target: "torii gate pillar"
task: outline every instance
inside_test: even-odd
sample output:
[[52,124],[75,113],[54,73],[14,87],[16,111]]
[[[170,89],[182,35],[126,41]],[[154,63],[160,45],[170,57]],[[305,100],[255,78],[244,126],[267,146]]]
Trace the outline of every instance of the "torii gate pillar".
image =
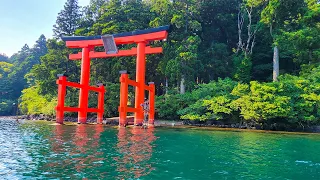
[[81,76],[80,83],[83,87],[84,88],[80,88],[79,101],[79,106],[80,110],[78,114],[78,123],[85,124],[87,120],[87,116],[88,110],[87,112],[88,105],[89,89],[88,89],[90,81],[90,59],[89,55],[90,51],[89,47],[84,47],[83,49],[82,47],[82,51],[81,70]]
[[[138,84],[138,85],[136,88],[135,104],[135,108],[140,109],[142,110],[141,105],[142,104],[144,103],[145,93],[145,88],[144,90],[145,82],[145,72],[146,68],[145,49],[146,43],[144,42],[138,42],[137,47],[137,52],[136,71],[136,80]],[[134,124],[136,125],[140,125],[143,123],[144,117],[144,112],[142,111],[136,111],[135,114]]]

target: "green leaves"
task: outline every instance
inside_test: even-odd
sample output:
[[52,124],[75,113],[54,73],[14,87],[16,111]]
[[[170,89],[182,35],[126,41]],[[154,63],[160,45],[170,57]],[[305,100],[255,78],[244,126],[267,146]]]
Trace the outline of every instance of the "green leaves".
[[57,99],[56,98],[52,98],[52,99],[48,101],[45,96],[40,95],[39,91],[39,87],[35,86],[28,88],[23,90],[21,98],[22,102],[20,105],[20,109],[23,114],[39,114],[54,115],[55,113],[55,107],[57,103]]
[[[271,119],[276,118],[288,117],[291,111],[291,107],[287,104],[289,104],[290,97],[285,96],[281,96],[281,95],[277,93],[282,91],[279,87],[275,87],[276,83],[259,83],[254,81],[250,83],[250,90],[246,93],[240,93],[243,92],[243,89],[248,90],[245,85],[241,85],[236,88],[239,90],[234,90],[232,94],[238,95],[238,98],[231,103],[231,107],[235,110],[239,111],[244,120],[251,120],[258,121]],[[241,89],[242,86],[242,91]]]
[[223,95],[225,96],[218,96],[213,98],[209,100],[204,100],[202,106],[208,107],[207,108],[207,110],[211,111],[216,115],[220,115],[218,119],[223,119],[223,115],[221,114],[225,114],[228,115],[232,113],[231,104],[229,103],[233,100],[227,95]]
[[278,36],[277,40],[283,49],[287,51],[291,52],[294,58],[294,62],[298,65],[302,65],[304,64],[308,65],[313,65],[319,63],[320,55],[320,36],[319,38],[320,31],[320,27],[306,27],[304,28],[296,31],[288,32],[283,32],[281,36]]
[[13,64],[12,64],[5,62],[1,62],[0,60],[0,78],[7,76],[12,70]]
[[202,84],[196,87],[197,88],[190,93],[187,93],[183,95],[179,94],[178,95],[172,94],[167,95],[159,97],[157,101],[158,106],[157,107],[159,114],[158,114],[160,118],[168,119],[172,118],[173,119],[179,119],[177,118],[185,119],[200,120],[204,121],[205,120],[218,118],[221,115],[215,114],[207,110],[207,106],[204,106],[204,100],[210,100],[205,103],[211,103],[210,98],[214,96],[222,96],[230,93],[234,87],[237,83],[227,78],[225,79],[220,79],[216,82],[212,82],[208,84]]
[[250,82],[251,78],[251,76],[252,62],[250,57],[236,56],[234,56],[234,64],[235,69],[234,78],[239,81],[242,82],[246,83]]
[[[320,118],[320,67],[316,67],[310,72],[299,77],[289,75],[281,76],[278,82],[264,83],[260,83],[256,81],[251,81],[250,84],[238,83],[229,79],[219,80],[219,81],[201,85],[190,93],[183,95],[169,95],[166,99],[162,99],[159,107],[159,112],[166,112],[166,114],[161,114],[159,118],[169,118],[177,112],[181,119],[196,120],[204,121],[207,120],[220,120],[228,122],[231,120],[238,122],[242,120],[258,123],[275,122],[285,122],[289,124],[299,124],[318,123]],[[169,110],[165,109],[169,106]]]

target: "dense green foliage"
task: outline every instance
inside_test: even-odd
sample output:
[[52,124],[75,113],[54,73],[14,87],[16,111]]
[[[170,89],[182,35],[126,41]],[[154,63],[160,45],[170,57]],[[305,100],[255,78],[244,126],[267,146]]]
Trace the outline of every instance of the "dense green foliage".
[[39,94],[39,88],[34,86],[23,90],[22,92],[22,96],[21,100],[22,100],[20,107],[20,110],[25,114],[42,114],[53,115],[55,114],[56,98],[51,99],[50,101],[46,99],[47,98]]
[[1,106],[0,111],[0,115],[10,115],[15,114],[15,107],[14,103],[17,103],[18,99],[21,95],[21,91],[26,88],[35,84],[35,80],[29,73],[33,66],[40,63],[40,57],[47,53],[46,38],[42,34],[31,49],[28,45],[24,45],[21,50],[13,55],[9,58],[1,58],[6,56],[1,56],[0,63],[0,102]]
[[160,97],[157,103],[157,107],[159,112],[159,117],[167,119],[178,118],[190,120],[219,120],[228,123],[238,123],[242,121],[257,123],[280,123],[307,125],[319,123],[320,117],[320,67],[316,67],[310,72],[303,74],[299,77],[290,75],[281,76],[278,82],[260,83],[256,81],[252,81],[248,84],[238,83],[229,79],[214,81],[207,84],[201,85],[195,90],[190,93],[182,94],[171,94]]
[[[33,48],[25,46],[10,58],[0,54],[0,98],[2,105],[7,108],[1,108],[0,113],[8,113],[8,105],[19,98],[23,89],[27,88],[21,97],[24,113],[50,113],[41,105],[48,104],[53,107],[57,93],[56,74],[67,73],[70,81],[79,82],[80,72],[80,62],[68,61],[68,54],[78,51],[67,49],[59,37],[63,35],[84,35],[111,34],[171,24],[172,29],[166,42],[153,42],[151,46],[164,46],[164,55],[151,55],[147,57],[146,81],[156,81],[157,93],[157,109],[159,118],[172,119],[206,120],[213,119],[228,121],[250,121],[254,122],[279,121],[304,124],[318,121],[319,117],[319,98],[317,74],[320,61],[320,5],[318,0],[211,0],[203,1],[189,0],[185,1],[153,0],[142,1],[132,0],[125,1],[117,0],[91,0],[87,7],[79,7],[77,0],[68,0],[58,16],[54,29],[56,39],[46,40],[42,35]],[[91,60],[91,84],[103,83],[108,84],[107,88],[105,116],[117,116],[119,85],[119,70],[129,70],[133,80],[135,72],[135,57],[121,57],[119,58],[95,59]],[[280,81],[271,83],[273,46],[280,48]],[[76,106],[78,101],[78,89],[68,89],[66,104],[70,106]],[[90,107],[96,106],[96,94],[90,94]],[[118,47],[122,49],[131,48],[131,45]]]

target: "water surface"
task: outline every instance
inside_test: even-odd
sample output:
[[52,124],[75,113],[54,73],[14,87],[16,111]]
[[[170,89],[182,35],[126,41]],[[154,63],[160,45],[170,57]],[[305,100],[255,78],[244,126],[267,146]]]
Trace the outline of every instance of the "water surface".
[[24,122],[19,124],[11,120],[0,120],[0,179],[54,179],[63,178],[80,179],[84,178],[93,179],[318,179],[320,175],[320,136],[312,134],[308,135],[277,134],[265,133],[195,130],[181,129],[145,129],[136,128],[118,129],[101,126],[91,125],[65,126],[56,126],[49,122]]

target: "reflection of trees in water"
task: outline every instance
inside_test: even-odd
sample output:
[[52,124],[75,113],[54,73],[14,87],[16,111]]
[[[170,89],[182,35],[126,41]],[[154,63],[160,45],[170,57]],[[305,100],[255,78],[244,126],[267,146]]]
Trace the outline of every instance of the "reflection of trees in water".
[[135,127],[131,129],[120,128],[118,134],[118,140],[117,149],[120,155],[114,158],[117,162],[117,170],[120,174],[119,177],[126,179],[132,177],[137,178],[148,175],[154,169],[149,162],[152,155],[152,143],[156,138],[154,135],[154,128],[143,129],[140,127]]

